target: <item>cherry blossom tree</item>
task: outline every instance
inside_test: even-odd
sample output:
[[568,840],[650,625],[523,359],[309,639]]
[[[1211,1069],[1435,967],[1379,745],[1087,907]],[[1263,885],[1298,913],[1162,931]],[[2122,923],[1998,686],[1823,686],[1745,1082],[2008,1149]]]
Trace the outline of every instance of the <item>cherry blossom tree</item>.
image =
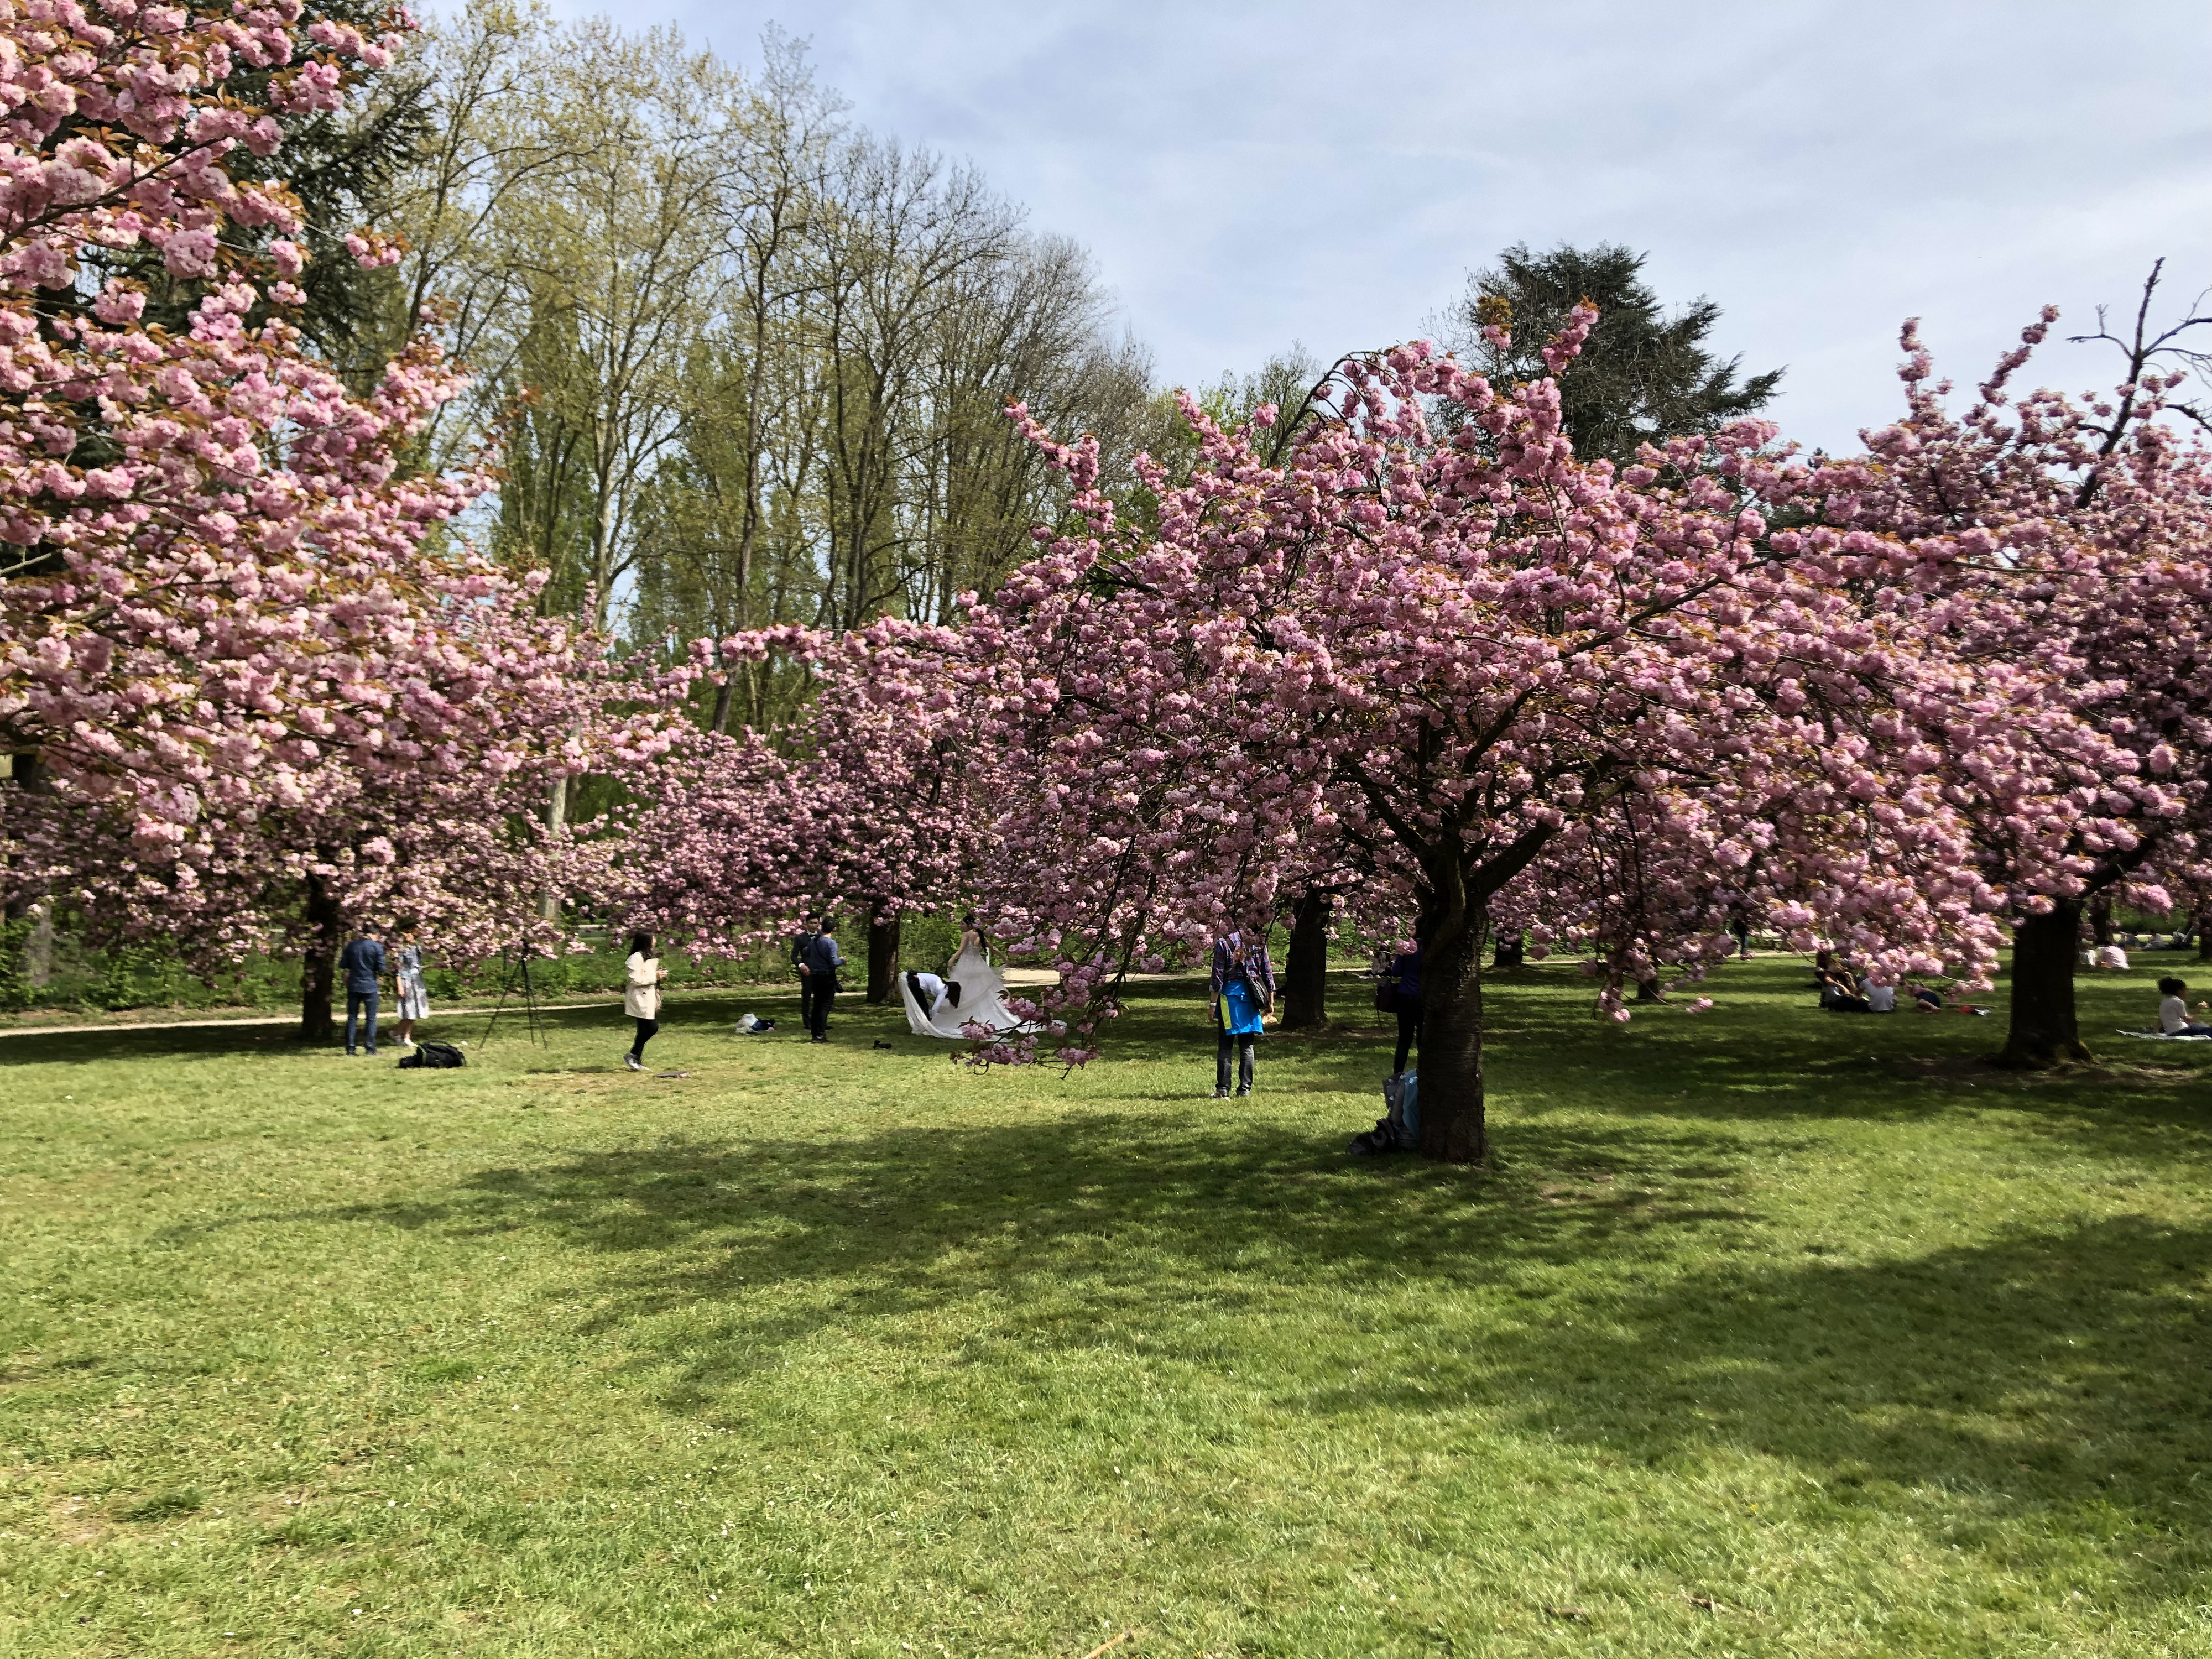
[[[1849,586],[1880,564],[1878,550],[1815,542],[1782,526],[1858,477],[1770,452],[1771,427],[1747,422],[1672,444],[1624,471],[1573,458],[1548,380],[1502,392],[1419,343],[1339,365],[1279,466],[1262,465],[1247,432],[1223,433],[1187,401],[1201,459],[1187,487],[1151,475],[1162,500],[1156,537],[1122,526],[1097,486],[1097,446],[1030,435],[1069,472],[1087,532],[1055,537],[989,600],[968,606],[969,718],[1001,757],[998,914],[1062,967],[1050,1008],[1061,1059],[1085,1060],[1120,973],[1227,925],[1254,925],[1352,854],[1405,897],[1424,951],[1423,1149],[1459,1161],[1484,1156],[1480,952],[1492,914],[1518,884],[1590,861],[1606,836],[1660,827],[1673,846],[1646,873],[1677,889],[1759,861],[1790,872],[1769,915],[1808,947],[1819,923],[1881,972],[1989,971],[1996,932],[1972,883],[1915,884],[1900,870],[1949,869],[1964,852],[1936,789],[1909,776],[1912,729],[1895,711],[1926,669]],[[1710,909],[1680,890],[1636,907],[1640,928],[1717,933]],[[1586,307],[1544,353],[1556,373],[1596,320]],[[1427,410],[1442,399],[1465,411],[1449,441],[1434,437]],[[1600,1006],[1621,1019],[1617,977]]]
[[887,985],[896,972],[896,920],[902,912],[944,908],[970,890],[992,816],[983,778],[989,757],[969,743],[956,667],[968,643],[957,630],[886,617],[843,634],[785,626],[697,642],[693,652],[701,672],[736,672],[773,655],[805,667],[811,694],[794,720],[771,741],[761,732],[690,734],[670,753],[635,830],[627,908],[702,952],[745,952],[799,914],[857,904],[871,921],[870,979]]
[[1875,534],[1891,546],[1899,614],[1951,672],[1913,711],[1917,763],[1970,830],[1960,873],[2010,913],[2014,944],[2009,1030],[2002,1059],[2027,1066],[2083,1056],[2072,981],[2085,909],[2117,894],[2148,910],[2164,912],[2212,883],[2212,455],[2163,417],[2188,366],[2172,360],[2195,319],[2161,331],[2148,321],[2159,275],[2154,270],[2123,347],[2126,368],[2114,392],[2083,403],[2042,389],[2013,401],[2006,388],[2057,317],[2050,308],[1982,384],[1965,412],[1953,414],[1914,325],[1905,328],[1906,417],[1866,435],[1872,459],[1857,488],[1824,501],[1817,538]]
[[[0,898],[51,897],[78,912],[95,941],[168,933],[203,967],[284,942],[306,949],[305,1026],[327,1029],[330,954],[347,922],[378,915],[434,923],[465,953],[518,935],[517,899],[588,874],[588,838],[531,832],[531,799],[599,760],[646,764],[663,748],[663,686],[633,684],[594,640],[532,615],[535,590],[475,556],[445,528],[487,479],[410,473],[408,446],[459,380],[425,336],[395,359],[367,396],[352,395],[283,317],[301,301],[297,206],[283,184],[234,179],[239,158],[276,153],[287,121],[337,108],[354,67],[383,64],[395,42],[325,18],[303,26],[297,0],[254,9],[24,0],[9,9],[0,82],[0,739],[15,757],[16,787],[0,793]],[[165,304],[189,303],[187,330],[149,325],[144,284],[115,270],[146,249],[159,253]],[[345,244],[364,266],[388,262],[394,251],[365,231]]]

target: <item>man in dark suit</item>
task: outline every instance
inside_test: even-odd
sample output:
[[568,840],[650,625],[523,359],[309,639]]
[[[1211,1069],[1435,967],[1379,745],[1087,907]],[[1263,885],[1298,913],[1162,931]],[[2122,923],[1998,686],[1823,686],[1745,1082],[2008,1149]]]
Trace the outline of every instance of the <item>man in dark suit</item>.
[[803,919],[802,928],[791,940],[790,960],[799,974],[800,999],[799,1024],[803,1032],[811,1029],[815,986],[808,958],[810,948],[819,936],[821,917],[811,915]]
[[812,1042],[827,1042],[827,1024],[831,1004],[838,988],[837,971],[844,963],[834,933],[834,923],[825,915],[821,921],[820,930],[808,939],[799,968],[811,988],[810,1029]]

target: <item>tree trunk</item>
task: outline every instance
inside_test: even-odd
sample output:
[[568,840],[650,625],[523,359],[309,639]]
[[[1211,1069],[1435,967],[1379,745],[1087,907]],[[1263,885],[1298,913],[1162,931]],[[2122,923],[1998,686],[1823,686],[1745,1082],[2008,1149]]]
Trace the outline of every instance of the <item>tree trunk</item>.
[[2088,902],[2087,908],[2094,945],[2100,949],[2113,943],[2113,900],[2110,891],[2097,893]]
[[342,943],[343,922],[339,907],[320,877],[312,874],[307,877],[306,914],[308,938],[302,961],[301,1037],[308,1042],[325,1043],[332,1040],[336,1028],[332,1008],[336,955]]
[[2212,962],[2212,910],[2199,910],[2192,919],[2192,930],[2196,935],[2199,962]]
[[1486,931],[1486,913],[1471,905],[1461,931],[1448,939],[1425,939],[1422,962],[1423,1017],[1419,1043],[1420,1149],[1425,1155],[1454,1163],[1480,1164],[1487,1157],[1482,1063],[1483,1018],[1480,955]]
[[2023,916],[2014,929],[2008,1036],[1996,1061],[2002,1066],[2033,1069],[2093,1057],[2079,1039],[2074,988],[2083,906],[2077,901],[2060,901],[2046,915]]
[[882,1005],[896,1000],[902,916],[896,913],[884,916],[881,901],[871,902],[867,947],[867,989],[865,1001],[872,1005]]
[[1660,981],[1656,976],[1638,980],[1635,1001],[1640,1004],[1661,1003],[1665,1000]]
[[1308,889],[1301,895],[1296,908],[1283,977],[1284,1012],[1280,1025],[1286,1030],[1319,1029],[1327,1025],[1326,973],[1328,924],[1334,912],[1333,896],[1325,889]]
[[[556,836],[566,825],[569,779],[565,773],[556,777],[553,781],[546,811],[545,821],[548,830]],[[548,888],[541,898],[541,916],[545,922],[557,924],[561,919],[562,896],[557,890]]]
[[49,985],[52,977],[55,938],[53,902],[50,898],[40,907],[22,949],[21,967],[24,980],[28,989],[41,990]]
[[[55,901],[49,896],[10,905],[5,913],[9,920],[19,920],[28,911],[33,911],[32,924],[21,948],[19,966],[25,989],[43,990],[52,981],[53,961]],[[19,751],[0,757],[0,775],[12,779],[17,789],[25,793],[46,794],[48,780],[39,751]]]

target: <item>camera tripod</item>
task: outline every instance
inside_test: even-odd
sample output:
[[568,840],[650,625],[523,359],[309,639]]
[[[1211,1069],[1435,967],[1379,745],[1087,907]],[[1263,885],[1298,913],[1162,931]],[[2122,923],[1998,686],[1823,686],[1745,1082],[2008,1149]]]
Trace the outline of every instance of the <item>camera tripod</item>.
[[501,953],[501,986],[498,999],[478,1045],[487,1048],[510,994],[520,988],[527,1034],[542,1046],[550,1046],[544,1023],[538,1004],[530,969],[534,947],[526,942]]

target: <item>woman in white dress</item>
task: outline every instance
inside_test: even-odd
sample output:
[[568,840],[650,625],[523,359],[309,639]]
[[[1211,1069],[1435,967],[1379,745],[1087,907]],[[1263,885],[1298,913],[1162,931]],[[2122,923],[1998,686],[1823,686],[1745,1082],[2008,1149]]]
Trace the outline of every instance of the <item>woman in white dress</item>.
[[964,917],[960,951],[936,986],[927,983],[938,975],[905,975],[900,980],[902,997],[913,1033],[952,1040],[964,1039],[968,1024],[979,1024],[1004,1035],[1024,1030],[1023,1022],[1005,1006],[1005,981],[990,963],[988,944],[972,914]]
[[402,1048],[414,1048],[413,1033],[416,1022],[428,1018],[430,1012],[423,975],[422,954],[414,929],[401,930],[395,957],[395,976],[398,993],[397,1032]]

